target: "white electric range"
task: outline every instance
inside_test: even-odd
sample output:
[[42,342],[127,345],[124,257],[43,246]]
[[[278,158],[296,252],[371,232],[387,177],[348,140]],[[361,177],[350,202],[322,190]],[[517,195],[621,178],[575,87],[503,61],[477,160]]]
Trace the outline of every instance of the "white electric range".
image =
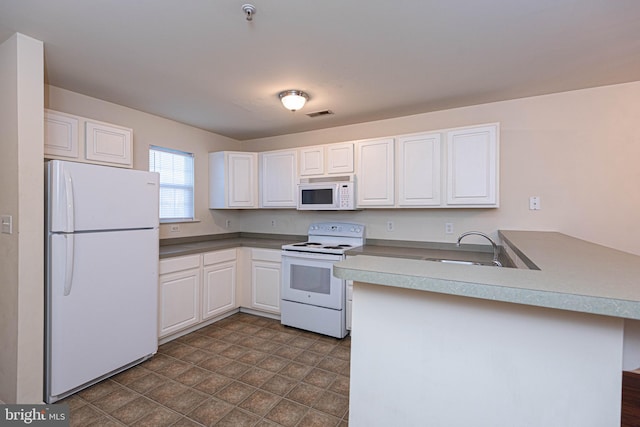
[[312,223],[308,230],[308,241],[282,246],[281,324],[340,338],[347,336],[346,321],[346,282],[333,276],[333,263],[344,259],[346,251],[363,245],[365,241],[365,226],[361,224],[334,222]]

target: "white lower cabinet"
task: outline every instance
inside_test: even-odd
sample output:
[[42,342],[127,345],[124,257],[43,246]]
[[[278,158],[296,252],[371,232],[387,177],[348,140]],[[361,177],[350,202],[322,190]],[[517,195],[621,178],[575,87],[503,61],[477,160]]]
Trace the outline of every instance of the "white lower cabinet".
[[159,337],[162,338],[195,326],[200,323],[237,308],[235,293],[236,285],[236,248],[180,257],[174,257],[160,260],[159,293]]
[[251,307],[255,309],[280,314],[280,309],[281,264],[281,251],[268,249],[252,249],[251,258]]
[[163,337],[194,325],[201,321],[199,302],[200,298],[201,268],[201,255],[191,255],[190,256],[178,257],[161,260],[159,268],[159,337]]
[[203,254],[203,277],[202,300],[202,320],[207,320],[221,314],[238,307],[236,303],[236,280],[237,272],[236,249],[230,249]]
[[280,314],[281,250],[250,248],[234,248],[198,254],[160,259],[159,294],[159,338],[171,339],[212,322],[217,317],[234,312],[240,307],[266,313],[270,316]]

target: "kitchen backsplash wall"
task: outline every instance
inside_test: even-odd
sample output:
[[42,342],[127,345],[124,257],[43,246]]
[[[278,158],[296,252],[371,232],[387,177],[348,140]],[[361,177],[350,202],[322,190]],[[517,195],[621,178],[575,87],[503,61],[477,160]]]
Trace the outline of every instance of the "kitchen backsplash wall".
[[[331,212],[301,212],[286,210],[273,210],[245,211],[240,214],[242,231],[269,233],[306,234],[308,225],[313,222],[336,221],[362,223],[366,225],[366,237],[374,239],[421,241],[455,242],[462,232],[472,230],[485,231],[497,239],[497,229],[491,212],[486,209],[472,211],[447,209],[440,210],[414,209],[393,210],[389,209],[376,210],[371,209],[359,211]],[[445,234],[445,224],[448,222],[452,223],[454,228],[453,233]],[[388,222],[391,222],[392,232],[388,228]],[[486,244],[479,238],[478,243]],[[275,220],[275,227],[271,224]]]

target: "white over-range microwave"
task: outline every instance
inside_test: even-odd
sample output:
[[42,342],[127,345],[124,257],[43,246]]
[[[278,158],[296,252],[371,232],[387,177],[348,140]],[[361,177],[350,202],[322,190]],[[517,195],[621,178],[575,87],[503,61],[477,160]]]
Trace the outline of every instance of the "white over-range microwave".
[[298,210],[355,210],[356,203],[355,198],[355,185],[353,176],[346,176],[344,177],[316,178],[308,178],[300,181],[298,188]]

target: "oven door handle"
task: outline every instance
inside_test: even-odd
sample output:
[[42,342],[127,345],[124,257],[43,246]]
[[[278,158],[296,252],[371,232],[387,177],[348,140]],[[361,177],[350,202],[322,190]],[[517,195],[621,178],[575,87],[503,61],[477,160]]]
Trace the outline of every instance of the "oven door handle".
[[282,251],[282,257],[305,259],[323,260],[332,261],[340,261],[344,259],[344,255],[333,254],[329,254],[306,252],[288,251],[284,250],[286,251]]

